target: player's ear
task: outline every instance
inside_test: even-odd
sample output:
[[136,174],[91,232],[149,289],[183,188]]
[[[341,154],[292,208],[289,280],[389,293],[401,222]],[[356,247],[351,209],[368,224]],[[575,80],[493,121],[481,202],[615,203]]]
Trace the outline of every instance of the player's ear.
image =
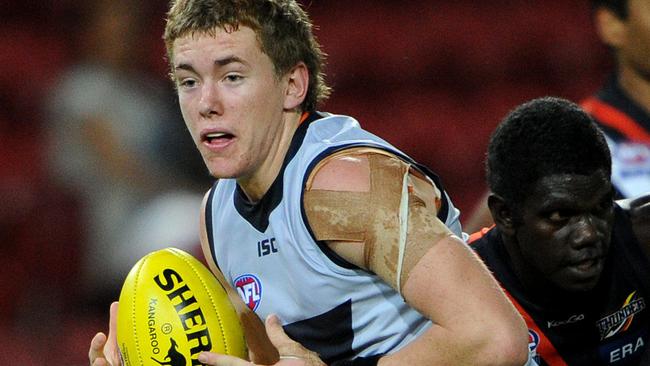
[[496,225],[503,234],[508,235],[514,235],[514,231],[515,227],[513,217],[513,211],[506,202],[501,196],[495,194],[491,194],[488,198],[488,206],[490,210],[492,216]]
[[307,66],[302,62],[300,62],[289,71],[285,77],[287,78],[287,87],[285,96],[284,107],[285,110],[292,110],[298,108],[306,98],[309,84],[309,74]]
[[594,19],[597,32],[602,42],[615,49],[619,48],[625,41],[627,28],[626,25],[625,20],[620,18],[612,11],[604,7],[598,7],[594,13]]

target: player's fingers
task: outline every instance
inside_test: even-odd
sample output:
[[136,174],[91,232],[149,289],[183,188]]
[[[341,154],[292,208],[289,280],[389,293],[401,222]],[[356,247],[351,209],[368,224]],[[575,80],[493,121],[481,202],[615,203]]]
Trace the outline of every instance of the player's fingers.
[[266,318],[265,323],[266,331],[271,341],[276,348],[280,349],[280,347],[290,345],[288,344],[297,343],[291,339],[284,331],[280,322],[278,318],[275,314],[271,314]]
[[113,302],[110,307],[109,328],[109,332],[106,343],[104,347],[104,354],[107,360],[111,365],[116,366],[121,364],[119,353],[119,349],[117,343],[117,322],[118,302]]
[[325,366],[325,365],[316,353],[309,350],[297,342],[291,339],[285,332],[277,316],[271,313],[266,319],[265,323],[266,331],[272,343],[278,350],[280,354],[280,361],[283,366],[307,366]]
[[236,357],[227,355],[219,354],[208,352],[201,352],[198,357],[198,359],[201,363],[205,365],[216,366],[252,366],[252,363]]
[[91,341],[91,345],[90,346],[88,355],[89,359],[91,365],[95,365],[95,360],[103,357],[103,349],[107,339],[106,335],[100,332],[95,335]]
[[110,307],[109,328],[109,336],[108,334],[109,342],[114,339],[116,342],[117,324],[117,315],[119,304],[118,302],[113,302]]
[[111,366],[108,362],[107,360],[102,357],[95,359],[95,361],[90,365],[93,366]]

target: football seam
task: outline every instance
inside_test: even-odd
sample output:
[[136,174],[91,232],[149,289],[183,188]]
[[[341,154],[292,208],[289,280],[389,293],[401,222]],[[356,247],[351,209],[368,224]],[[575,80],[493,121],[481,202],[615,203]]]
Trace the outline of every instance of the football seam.
[[185,253],[176,250],[172,248],[172,251],[180,258],[187,263],[201,283],[206,291],[205,291],[209,298],[219,324],[220,333],[225,349],[226,354],[230,354],[229,345],[224,334],[223,323],[221,319],[218,308],[216,305],[212,295],[209,290],[209,288],[194,266],[189,260],[179,253]]
[[136,306],[137,300],[136,292],[142,269],[146,260],[149,255],[146,255],[139,263],[136,273],[133,289],[133,300],[131,304],[132,306],[132,315],[131,317],[133,321],[132,327],[133,333],[133,338],[135,342],[135,347],[137,355],[141,365],[144,365],[143,361],[137,333],[136,320],[137,319],[136,312]]

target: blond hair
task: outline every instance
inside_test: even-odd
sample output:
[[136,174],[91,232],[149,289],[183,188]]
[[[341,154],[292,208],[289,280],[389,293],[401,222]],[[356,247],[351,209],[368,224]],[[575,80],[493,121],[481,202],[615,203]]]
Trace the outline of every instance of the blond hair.
[[311,21],[306,13],[295,0],[171,0],[164,35],[164,39],[169,60],[173,60],[173,44],[176,39],[190,35],[199,34],[214,35],[216,29],[220,28],[228,32],[235,31],[240,26],[245,26],[254,30],[260,43],[261,50],[272,60],[277,76],[283,75],[300,62],[304,62],[308,68],[310,81],[306,97],[301,106],[302,111],[314,111],[319,103],[328,97],[331,90],[325,83],[323,69],[325,56],[313,34]]

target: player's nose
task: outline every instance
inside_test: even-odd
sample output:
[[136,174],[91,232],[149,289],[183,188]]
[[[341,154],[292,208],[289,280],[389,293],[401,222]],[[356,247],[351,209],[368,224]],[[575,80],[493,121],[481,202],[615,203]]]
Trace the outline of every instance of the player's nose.
[[201,94],[199,102],[199,111],[200,115],[204,118],[211,118],[215,116],[223,115],[223,105],[219,91],[216,83],[208,81],[203,83],[200,92]]

